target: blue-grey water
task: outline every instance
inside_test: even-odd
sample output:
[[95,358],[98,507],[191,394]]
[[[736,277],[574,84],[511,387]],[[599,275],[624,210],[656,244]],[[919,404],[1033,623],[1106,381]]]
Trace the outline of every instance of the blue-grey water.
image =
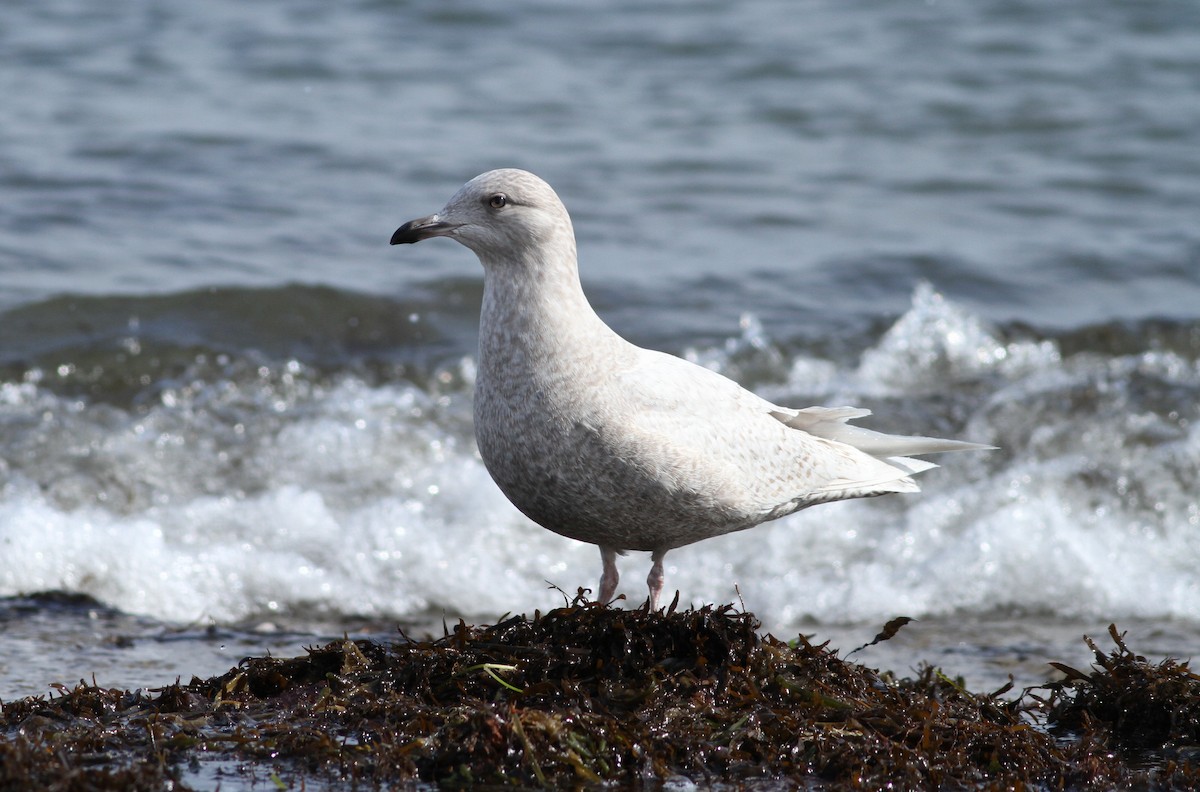
[[[437,210],[464,180],[492,167],[523,166],[553,183],[576,220],[584,284],[603,317],[633,341],[702,361],[785,405],[854,404],[875,409],[874,428],[992,442],[1000,452],[945,458],[918,495],[818,507],[761,528],[672,552],[666,582],[687,603],[740,600],[778,634],[814,632],[855,647],[896,614],[921,620],[861,659],[901,671],[928,659],[979,684],[1046,679],[1046,660],[1088,661],[1078,634],[1118,622],[1141,651],[1187,657],[1200,647],[1200,11],[1191,0],[654,3],[318,2],[90,3],[74,0],[9,0],[0,16],[0,598],[0,700],[87,678],[134,688],[225,670],[242,654],[305,644],[293,630],[338,635],[343,627],[464,615],[478,619],[555,606],[563,589],[596,584],[598,552],[530,525],[496,491],[475,454],[469,416],[481,274],[472,254],[444,239],[397,250],[386,243],[400,222]],[[630,602],[641,601],[648,559],[637,553],[621,562]],[[52,589],[91,596],[93,601],[26,596]]]

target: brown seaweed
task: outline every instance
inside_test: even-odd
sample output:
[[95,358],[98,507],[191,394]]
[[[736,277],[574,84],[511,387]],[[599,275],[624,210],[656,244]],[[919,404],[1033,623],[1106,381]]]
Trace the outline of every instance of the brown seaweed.
[[[461,621],[437,640],[337,640],[296,658],[248,657],[224,675],[141,693],[86,685],[4,704],[0,719],[0,789],[183,789],[206,762],[251,773],[278,789],[333,782],[366,789],[423,782],[449,788],[478,786],[584,788],[613,784],[657,789],[670,778],[760,788],[1023,789],[1194,788],[1200,777],[1184,751],[1197,737],[1197,677],[1172,660],[1154,667],[1129,651],[1114,630],[1118,649],[1089,674],[1062,667],[1068,678],[1048,686],[1048,699],[1027,691],[1014,699],[972,693],[931,666],[922,666],[913,679],[901,679],[845,660],[826,645],[761,635],[755,617],[726,606],[654,613],[605,607],[579,598],[561,608],[475,628]],[[1039,706],[1056,731],[1041,728]]]
[[1117,648],[1106,656],[1089,637],[1084,639],[1097,658],[1093,669],[1086,673],[1060,663],[1050,663],[1066,676],[1063,681],[1046,686],[1052,693],[1052,704],[1047,720],[1056,734],[1086,735],[1090,740],[1102,736],[1105,744],[1133,758],[1149,755],[1161,757],[1200,757],[1200,676],[1190,669],[1188,663],[1168,658],[1154,665],[1129,649],[1115,625],[1109,625],[1109,635]]

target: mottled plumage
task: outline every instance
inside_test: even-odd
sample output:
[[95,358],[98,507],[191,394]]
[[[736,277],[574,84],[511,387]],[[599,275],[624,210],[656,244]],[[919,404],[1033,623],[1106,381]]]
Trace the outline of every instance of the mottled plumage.
[[393,245],[439,236],[451,237],[477,253],[485,271],[474,415],[475,433],[484,463],[501,490],[526,516],[555,533],[600,546],[603,563],[599,599],[610,600],[618,583],[615,554],[630,550],[651,551],[650,606],[655,608],[662,585],[662,558],[668,550],[721,534],[741,530],[818,503],[919,489],[910,475],[934,466],[907,455],[985,447],[956,441],[884,435],[847,424],[870,412],[853,408],[788,409],[771,404],[719,374],[664,353],[642,349],[622,339],[595,314],[580,287],[571,219],[554,191],[540,178],[522,170],[504,169],[484,173],[464,185],[439,213],[403,224],[390,239]]

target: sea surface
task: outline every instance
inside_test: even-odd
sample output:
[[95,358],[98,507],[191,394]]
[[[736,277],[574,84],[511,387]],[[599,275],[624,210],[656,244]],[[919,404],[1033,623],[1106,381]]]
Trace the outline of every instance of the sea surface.
[[[993,443],[999,451],[941,457],[919,494],[828,505],[667,555],[667,592],[685,604],[739,602],[780,638],[802,632],[852,650],[900,614],[918,620],[854,659],[904,673],[926,660],[980,688],[1048,680],[1050,659],[1086,665],[1085,631],[1104,645],[1110,621],[1145,655],[1189,657],[1200,649],[1200,10],[1192,0],[873,2],[867,0],[609,3],[215,0],[199,3],[8,0],[0,26],[0,701],[79,682],[147,688],[225,670],[246,654],[288,654],[345,632],[395,639],[396,631],[552,608],[598,580],[598,551],[529,524],[493,486],[475,451],[470,418],[482,273],[472,254],[446,239],[393,249],[386,242],[400,222],[436,211],[464,180],[492,167],[527,167],[555,186],[576,222],[584,285],[600,315],[631,341],[694,359],[787,406],[854,404],[874,410],[871,428]],[[626,608],[643,602],[649,558],[635,552],[621,561]]]

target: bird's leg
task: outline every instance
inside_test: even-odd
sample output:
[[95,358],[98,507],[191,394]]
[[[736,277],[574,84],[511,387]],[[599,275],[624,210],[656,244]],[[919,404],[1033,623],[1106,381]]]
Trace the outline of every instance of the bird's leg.
[[619,579],[619,574],[616,563],[617,550],[611,547],[600,546],[603,567],[599,585],[599,592],[597,601],[603,604],[607,604],[613,599]]
[[663,561],[667,550],[657,550],[652,552],[652,566],[646,582],[649,589],[649,608],[650,612],[657,610],[659,597],[664,583]]

